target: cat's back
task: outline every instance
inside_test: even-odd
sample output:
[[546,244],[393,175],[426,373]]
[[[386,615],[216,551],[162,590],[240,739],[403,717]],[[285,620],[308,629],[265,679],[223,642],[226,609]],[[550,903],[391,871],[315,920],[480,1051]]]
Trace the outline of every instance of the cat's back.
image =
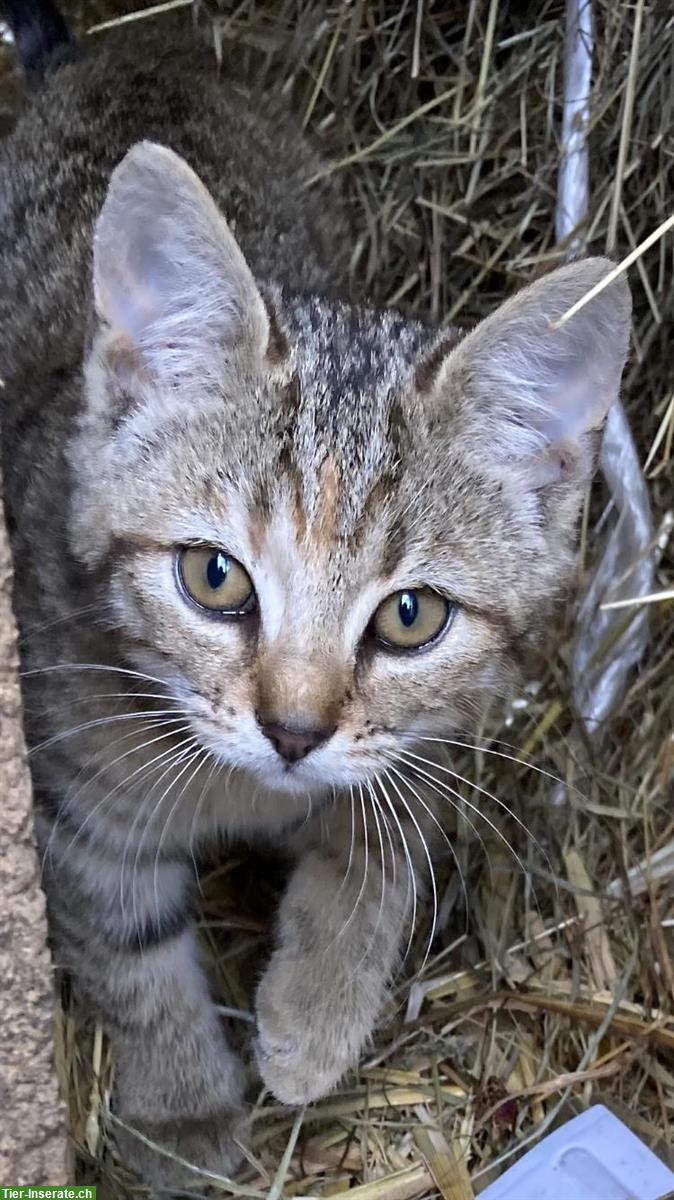
[[189,22],[157,20],[119,30],[85,46],[81,59],[56,70],[31,99],[12,134],[0,146],[0,313],[4,346],[0,353],[0,375],[7,378],[37,358],[58,359],[81,346],[89,288],[93,228],[112,170],[132,144],[146,138],[172,147],[191,164],[220,204],[257,277],[317,291],[338,289],[344,278],[346,240],[340,201],[331,182],[311,182],[323,165],[280,100],[257,94],[254,86],[219,73],[212,49],[198,44]]

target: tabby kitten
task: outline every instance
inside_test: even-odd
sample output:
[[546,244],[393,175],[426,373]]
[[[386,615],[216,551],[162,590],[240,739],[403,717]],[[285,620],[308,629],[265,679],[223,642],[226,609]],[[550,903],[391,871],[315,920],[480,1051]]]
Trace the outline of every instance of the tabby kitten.
[[114,1103],[125,1157],[150,1184],[176,1185],[181,1167],[131,1131],[202,1168],[228,1174],[237,1163],[236,1119],[242,1104],[245,1072],[227,1042],[198,959],[192,916],[193,856],[225,835],[272,841],[292,854],[296,863],[278,912],[277,946],[256,990],[256,1059],[262,1079],[280,1101],[298,1105],[327,1093],[356,1060],[377,1019],[413,922],[444,807],[428,767],[430,739],[465,727],[546,630],[571,572],[578,509],[593,471],[602,422],[617,393],[628,344],[630,304],[626,283],[618,279],[559,329],[554,322],[606,273],[599,258],[561,268],[522,291],[464,337],[344,300],[350,235],[332,184],[311,182],[322,166],[278,101],[217,77],[210,57],[164,20],[95,41],[84,56],[49,73],[2,149],[0,168],[2,451],[22,631],[26,715],[36,795],[36,817],[56,958],[112,1038],[116,1063]]

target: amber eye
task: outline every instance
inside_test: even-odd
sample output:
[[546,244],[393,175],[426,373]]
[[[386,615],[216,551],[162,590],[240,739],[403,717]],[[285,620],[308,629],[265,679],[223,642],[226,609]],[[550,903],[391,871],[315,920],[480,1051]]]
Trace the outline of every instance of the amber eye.
[[373,628],[378,641],[386,648],[402,650],[413,650],[418,649],[436,640],[447,628],[454,608],[446,599],[429,588],[404,590],[396,593],[381,604],[374,615]]
[[256,598],[251,579],[242,566],[222,549],[211,547],[196,547],[182,550],[178,555],[177,564],[178,577],[184,591],[197,605],[210,611],[224,615],[242,615],[253,610]]

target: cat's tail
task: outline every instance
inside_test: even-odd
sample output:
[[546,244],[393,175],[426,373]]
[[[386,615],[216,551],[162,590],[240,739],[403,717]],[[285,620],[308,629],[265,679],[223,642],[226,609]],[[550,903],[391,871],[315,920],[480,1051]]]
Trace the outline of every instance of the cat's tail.
[[46,72],[74,59],[78,54],[77,44],[65,20],[51,0],[0,0],[0,14],[7,22],[14,38],[18,60],[27,76],[32,80],[40,80]]

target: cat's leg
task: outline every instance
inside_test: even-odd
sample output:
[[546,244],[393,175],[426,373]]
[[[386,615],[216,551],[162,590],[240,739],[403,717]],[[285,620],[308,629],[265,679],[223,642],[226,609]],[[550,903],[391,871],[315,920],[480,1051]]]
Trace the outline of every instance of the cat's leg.
[[382,833],[381,822],[369,831],[367,852],[362,839],[353,847],[343,827],[339,839],[309,850],[299,860],[281,904],[278,925],[278,946],[260,983],[257,995],[257,1060],[263,1080],[278,1099],[289,1104],[302,1104],[327,1093],[356,1061],[381,1012],[389,984],[409,934],[415,888],[410,873],[414,868],[411,857],[394,850]]
[[[177,1156],[200,1168],[229,1176],[241,1156],[234,1136],[244,1088],[244,1067],[229,1047],[200,963],[190,904],[191,882],[187,868],[179,861],[155,862],[151,855],[128,870],[129,886],[125,896],[120,886],[120,855],[107,855],[103,847],[74,846],[70,854],[59,854],[53,843],[45,858],[45,874],[56,962],[71,974],[76,992],[88,1011],[100,1021],[112,1041],[115,1066],[113,1100],[114,1134],[122,1160],[151,1185],[167,1187],[195,1178],[171,1156]],[[143,1139],[158,1144],[166,1153],[152,1150]]]
[[197,1178],[167,1156],[155,1152],[137,1137],[137,1133],[199,1168],[229,1177],[242,1157],[236,1141],[236,1125],[240,1114],[245,1079],[242,1063],[227,1044],[221,1021],[211,1001],[199,962],[193,929],[187,931],[135,957],[133,963],[122,957],[112,966],[126,976],[124,988],[115,987],[116,1022],[108,1022],[116,1052],[115,1111],[120,1120],[136,1134],[118,1125],[116,1135],[122,1158],[147,1181],[168,1187],[182,1178],[194,1183]]

